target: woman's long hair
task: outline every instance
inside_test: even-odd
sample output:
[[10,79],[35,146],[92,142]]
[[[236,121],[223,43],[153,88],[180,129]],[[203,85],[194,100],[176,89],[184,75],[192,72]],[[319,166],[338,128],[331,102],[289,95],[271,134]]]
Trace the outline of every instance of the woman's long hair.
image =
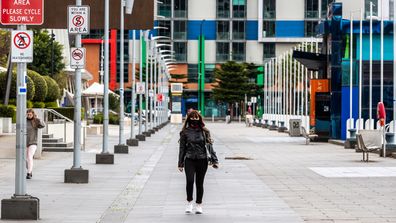
[[192,110],[187,116],[187,117],[183,125],[182,131],[180,132],[183,133],[186,129],[186,128],[190,127],[192,118],[197,119],[198,117],[199,121],[199,128],[201,128],[205,135],[207,143],[213,143],[213,141],[211,137],[209,129],[206,128],[201,115],[197,110]]
[[33,128],[37,128],[37,118],[35,113],[33,109],[29,109],[28,108],[27,113],[31,113],[33,116],[31,120],[27,120],[30,121],[31,121]]

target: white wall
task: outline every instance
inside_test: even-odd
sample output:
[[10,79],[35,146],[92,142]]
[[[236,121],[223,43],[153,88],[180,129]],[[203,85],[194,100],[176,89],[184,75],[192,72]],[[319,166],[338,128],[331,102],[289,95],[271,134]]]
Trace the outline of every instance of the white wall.
[[[205,57],[206,63],[216,63],[216,41],[205,41]],[[198,62],[198,41],[188,41],[188,57],[187,59],[188,63],[197,64]]]
[[246,62],[250,63],[261,64],[263,63],[263,45],[256,41],[247,41],[246,44]]
[[263,1],[261,0],[247,0],[247,20],[257,20],[258,18],[258,9],[257,11],[258,5],[258,1]]
[[188,51],[187,62],[190,64],[197,64],[198,62],[198,41],[188,41]]
[[288,43],[281,43],[279,44],[280,43],[276,44],[276,56],[279,56],[293,48],[293,47],[297,45],[298,44]]
[[189,0],[188,3],[188,19],[191,20],[204,20],[202,19],[209,20],[215,20],[216,18],[216,0]]
[[276,3],[276,19],[279,20],[304,20],[304,8],[305,4],[304,0],[277,0]]

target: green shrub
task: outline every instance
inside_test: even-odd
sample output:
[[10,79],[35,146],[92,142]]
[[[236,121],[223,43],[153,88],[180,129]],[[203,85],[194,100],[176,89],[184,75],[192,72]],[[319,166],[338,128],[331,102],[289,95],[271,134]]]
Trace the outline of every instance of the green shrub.
[[[35,94],[35,85],[32,79],[28,75],[27,80],[27,98],[28,100],[32,100],[34,98]],[[7,73],[5,72],[1,72],[0,75],[0,98],[3,99],[5,95],[6,90],[7,78]],[[11,83],[10,95],[10,99],[15,99],[17,94],[17,90],[16,85],[17,76],[15,71],[13,71]]]
[[35,94],[33,100],[33,101],[40,102],[45,101],[48,91],[48,87],[46,82],[43,76],[34,71],[29,70],[28,72],[28,76],[32,79],[35,85]]
[[45,108],[45,103],[43,102],[34,102],[33,105],[34,108]]
[[59,107],[57,102],[55,101],[53,102],[46,102],[45,104],[45,108],[58,108]]
[[48,76],[43,76],[44,80],[45,80],[48,87],[48,91],[45,100],[47,102],[52,102],[60,98],[60,89],[58,85],[55,81],[55,80]]
[[12,118],[12,122],[15,123],[16,121],[16,107],[12,105],[4,106],[6,105],[0,105],[0,117],[10,117]]
[[[51,107],[48,109],[52,109],[66,117],[72,120],[74,120],[74,107],[60,107],[54,108],[56,107]],[[84,119],[84,110],[82,107],[81,112],[81,119]]]
[[33,108],[33,104],[34,105],[32,101],[28,100],[27,101],[27,108]]
[[103,124],[103,114],[101,113],[97,114],[96,114],[93,119],[93,123],[96,124]]
[[60,94],[62,94],[62,90],[66,88],[67,87],[68,75],[68,74],[64,72],[59,72],[61,73],[56,74],[52,77],[55,81],[59,87],[61,91]]
[[[16,106],[16,99],[12,98],[13,99],[9,99],[9,101],[8,105],[11,105]],[[27,100],[27,102],[26,107],[29,108],[33,108],[33,102],[32,102],[29,100]]]

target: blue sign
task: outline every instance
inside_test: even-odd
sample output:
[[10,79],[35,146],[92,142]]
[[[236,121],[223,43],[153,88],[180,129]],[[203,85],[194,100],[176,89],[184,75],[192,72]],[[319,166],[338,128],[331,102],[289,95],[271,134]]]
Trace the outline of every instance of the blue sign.
[[23,95],[27,93],[27,88],[25,87],[18,87],[18,93],[19,95]]

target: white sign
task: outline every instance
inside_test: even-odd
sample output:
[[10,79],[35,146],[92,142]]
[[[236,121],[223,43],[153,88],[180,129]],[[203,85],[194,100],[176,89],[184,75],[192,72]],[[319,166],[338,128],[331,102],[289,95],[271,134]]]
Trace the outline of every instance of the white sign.
[[183,93],[183,83],[171,83],[171,92],[174,93]]
[[257,97],[251,97],[251,102],[253,103],[257,103]]
[[68,9],[68,30],[69,34],[89,34],[90,30],[90,10],[89,6],[69,6]]
[[181,112],[181,102],[173,102],[172,105],[172,112]]
[[70,56],[71,60],[70,61],[70,65],[72,69],[84,69],[85,67],[85,57],[86,53],[85,48],[71,48],[71,52]]
[[12,31],[12,45],[11,58],[11,62],[18,63],[29,63],[33,62],[33,31],[24,31],[19,30],[15,31]]
[[145,94],[145,82],[136,82],[136,94]]
[[154,97],[154,91],[150,89],[149,92],[149,97]]

